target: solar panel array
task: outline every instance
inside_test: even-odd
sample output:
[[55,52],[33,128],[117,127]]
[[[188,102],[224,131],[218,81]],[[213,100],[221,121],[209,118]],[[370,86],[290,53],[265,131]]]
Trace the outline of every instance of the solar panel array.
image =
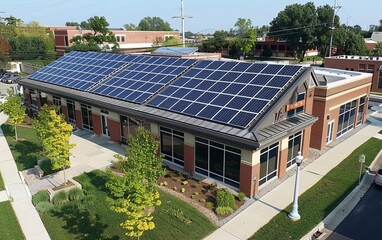
[[301,69],[301,66],[267,64],[259,63],[232,62],[170,58],[133,55],[110,54],[90,52],[71,52],[44,68],[30,75],[30,79],[41,81],[65,87],[131,102],[150,106],[186,115],[241,128],[245,128],[276,98],[285,86],[288,86]]
[[90,90],[90,92],[136,103],[142,103],[155,94],[167,84],[172,81],[188,68],[196,62],[196,60],[190,59],[162,58],[141,56],[128,66],[107,79]]
[[237,62],[229,62],[213,61],[203,60],[170,85],[163,91],[150,101],[147,105],[192,116],[233,126],[244,128],[248,126],[253,120],[266,106],[271,101],[276,98],[281,89],[289,83],[293,77],[302,67],[298,66],[263,64],[256,64]]
[[93,52],[71,52],[69,53],[40,70],[30,75],[29,78],[54,84],[75,89],[84,90],[88,89],[88,88],[127,63],[133,61],[138,56],[115,54],[105,54]]

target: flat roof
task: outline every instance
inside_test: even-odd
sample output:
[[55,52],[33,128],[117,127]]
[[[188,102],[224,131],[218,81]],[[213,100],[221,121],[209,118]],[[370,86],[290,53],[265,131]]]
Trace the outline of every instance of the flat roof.
[[336,84],[342,84],[345,82],[355,81],[367,78],[368,77],[372,77],[372,74],[370,73],[359,72],[344,70],[339,69],[327,68],[314,67],[313,70],[318,80],[319,84],[319,86],[332,86]]
[[382,63],[382,57],[374,56],[366,56],[350,55],[339,55],[337,56],[327,57],[325,58],[332,59],[343,59],[354,60],[377,61],[381,61]]

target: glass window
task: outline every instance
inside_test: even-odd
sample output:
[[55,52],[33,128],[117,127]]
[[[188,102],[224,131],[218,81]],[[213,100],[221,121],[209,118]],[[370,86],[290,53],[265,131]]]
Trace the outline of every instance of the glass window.
[[74,124],[76,123],[75,110],[75,102],[71,100],[67,100],[68,114],[68,119],[69,123],[73,123]]
[[364,108],[365,104],[366,96],[364,96],[360,98],[359,101],[358,113],[357,118],[357,126],[361,124],[362,124],[363,116],[364,112]]
[[354,128],[355,114],[356,104],[356,100],[349,102],[341,106],[339,110],[339,117],[337,131],[337,137],[340,137]]
[[195,150],[195,171],[199,173],[215,179],[237,188],[239,188],[240,174],[241,150],[236,148],[212,141],[205,139],[196,137]]
[[182,166],[184,165],[184,134],[181,132],[175,131],[171,129],[160,127],[161,143],[161,151],[164,155],[165,156],[165,160],[175,163]]
[[62,114],[62,110],[61,105],[62,107],[61,102],[61,98],[59,97],[53,96],[53,105],[54,105],[58,107],[58,113],[61,114]]
[[120,115],[121,131],[121,142],[127,144],[128,144],[128,138],[131,136],[135,136],[137,131],[137,128],[141,126],[148,130],[150,130],[150,124],[148,123],[146,123],[142,120],[131,118],[126,116]]
[[287,167],[288,167],[292,166],[295,162],[295,158],[297,155],[300,150],[301,152],[302,135],[302,131],[300,132],[295,134],[289,137],[288,148],[288,156]]
[[278,163],[279,147],[279,142],[261,150],[260,161],[260,174],[259,185],[261,185],[272,179],[277,176]]
[[83,104],[81,104],[81,112],[83,124],[83,128],[86,129],[93,131],[92,113],[91,106]]

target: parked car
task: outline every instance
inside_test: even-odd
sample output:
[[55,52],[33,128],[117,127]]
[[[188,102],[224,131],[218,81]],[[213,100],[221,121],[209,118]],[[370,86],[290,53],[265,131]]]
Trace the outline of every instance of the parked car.
[[15,80],[19,79],[19,77],[17,73],[5,73],[1,78],[1,82],[6,83],[14,83],[15,81]]
[[374,181],[376,185],[381,186],[382,186],[382,166],[377,172],[375,175],[375,177]]

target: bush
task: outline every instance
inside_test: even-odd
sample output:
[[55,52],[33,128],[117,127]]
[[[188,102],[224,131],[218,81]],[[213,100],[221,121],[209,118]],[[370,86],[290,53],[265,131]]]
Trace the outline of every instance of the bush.
[[214,204],[211,202],[205,202],[205,207],[208,209],[212,210],[214,208]]
[[246,193],[240,192],[239,192],[237,196],[237,197],[239,201],[243,201],[246,195],[244,194]]
[[233,194],[226,189],[222,189],[217,192],[216,203],[216,208],[221,207],[229,207],[233,209],[236,209],[237,207]]
[[54,207],[54,205],[52,203],[48,202],[39,202],[36,206],[36,210],[41,213],[45,213],[51,211]]
[[94,196],[96,195],[85,195],[83,199],[82,198],[82,202],[86,205],[90,206],[94,205],[97,200],[98,199]]
[[191,186],[194,188],[196,188],[200,185],[196,183]]
[[34,206],[37,206],[38,203],[45,202],[49,202],[49,196],[46,190],[42,190],[38,192],[32,197],[32,202]]
[[66,191],[61,191],[57,193],[53,198],[53,204],[58,205],[58,204],[62,204],[68,201],[68,195]]
[[185,192],[185,188],[181,188],[181,190],[180,190],[183,194]]
[[182,185],[188,185],[188,181],[184,181],[183,180]]
[[82,186],[83,190],[86,195],[92,195],[96,193],[98,192],[96,191],[98,191],[96,187],[89,183],[86,183],[82,184]]
[[200,199],[199,202],[206,202],[206,200],[204,199]]
[[217,207],[215,210],[218,215],[220,215],[229,214],[233,212],[233,209],[230,207]]
[[84,196],[84,194],[82,190],[78,188],[75,188],[71,189],[68,193],[69,200],[78,200],[83,198]]
[[167,181],[164,181],[163,184],[165,186],[169,185],[168,184]]

